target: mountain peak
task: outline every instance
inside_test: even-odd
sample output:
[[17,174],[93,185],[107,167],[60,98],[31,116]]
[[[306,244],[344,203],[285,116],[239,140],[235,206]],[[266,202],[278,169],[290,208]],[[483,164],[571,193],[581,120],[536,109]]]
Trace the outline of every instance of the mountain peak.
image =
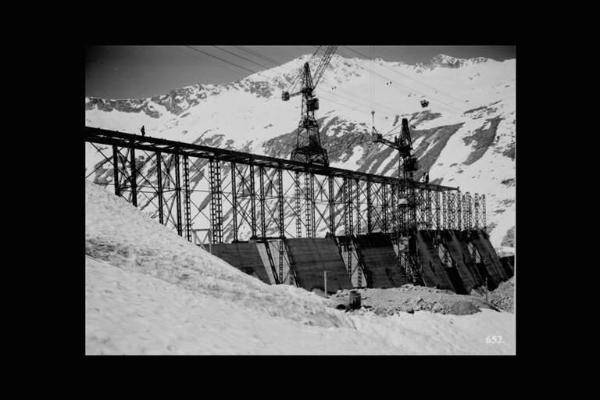
[[453,68],[457,68],[463,65],[466,60],[458,58],[443,54],[438,54],[432,58],[430,63],[434,65],[445,67]]

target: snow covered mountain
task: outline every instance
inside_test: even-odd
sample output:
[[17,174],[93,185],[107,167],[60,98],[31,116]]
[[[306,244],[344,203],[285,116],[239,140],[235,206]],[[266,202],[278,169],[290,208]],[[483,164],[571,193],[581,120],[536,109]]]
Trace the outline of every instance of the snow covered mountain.
[[[497,61],[485,58],[461,59],[443,55],[436,56],[429,63],[413,65],[376,59],[366,60],[334,55],[316,91],[321,109],[316,113],[321,127],[322,140],[333,166],[392,176],[397,173],[397,156],[392,149],[371,142],[371,110],[375,111],[375,126],[379,132],[392,136],[398,133],[401,118],[408,118],[412,127],[413,142],[420,165],[417,177],[429,171],[431,182],[460,187],[461,191],[485,193],[487,200],[487,219],[491,232],[491,241],[497,247],[514,245],[515,210],[516,60]],[[280,66],[254,74],[235,82],[217,85],[192,85],[149,98],[116,100],[112,99],[85,98],[86,125],[135,133],[144,125],[147,135],[181,141],[288,158],[295,142],[296,129],[300,118],[300,96],[287,102],[281,101],[281,91],[289,89],[301,66],[311,55],[306,55]],[[87,156],[86,167],[90,168],[98,161]],[[428,99],[429,107],[422,109],[420,99]]]

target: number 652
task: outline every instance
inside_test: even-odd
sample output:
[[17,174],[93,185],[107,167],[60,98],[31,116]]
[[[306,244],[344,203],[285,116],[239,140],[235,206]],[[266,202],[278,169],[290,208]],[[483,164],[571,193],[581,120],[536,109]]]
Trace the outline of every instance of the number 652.
[[502,336],[498,336],[488,335],[485,340],[486,344],[498,344],[503,343],[503,339]]

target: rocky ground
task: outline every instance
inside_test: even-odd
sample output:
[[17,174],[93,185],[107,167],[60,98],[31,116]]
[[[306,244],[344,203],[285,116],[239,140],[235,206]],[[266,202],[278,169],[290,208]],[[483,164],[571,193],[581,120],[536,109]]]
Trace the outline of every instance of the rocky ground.
[[[361,310],[371,311],[378,315],[393,315],[399,312],[413,313],[417,311],[427,311],[444,314],[465,315],[477,313],[483,309],[501,310],[513,312],[514,278],[503,283],[494,291],[488,293],[486,302],[485,291],[474,291],[469,295],[458,295],[451,291],[425,287],[415,286],[409,284],[398,288],[378,289],[357,289],[361,297]],[[331,305],[337,308],[348,308],[349,290],[343,290],[330,297]]]
[[514,276],[506,282],[503,282],[493,291],[489,293],[488,298],[489,302],[498,308],[510,312],[514,312],[514,305],[515,283],[515,278]]

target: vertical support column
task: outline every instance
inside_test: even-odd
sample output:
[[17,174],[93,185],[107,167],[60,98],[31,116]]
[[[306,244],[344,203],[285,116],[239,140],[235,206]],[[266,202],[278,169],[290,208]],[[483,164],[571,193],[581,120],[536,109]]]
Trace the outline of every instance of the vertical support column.
[[304,178],[304,192],[305,214],[306,238],[310,238],[312,233],[311,230],[310,205],[310,201],[309,178],[309,173],[305,171]]
[[447,200],[447,192],[443,190],[442,195],[442,229],[448,229],[448,221]]
[[463,212],[465,227],[465,229],[469,231],[472,229],[471,212],[471,199],[470,192],[466,192],[465,196],[464,197]]
[[353,214],[354,210],[353,208],[352,191],[352,180],[351,178],[347,178],[347,185],[348,217],[348,228],[349,234],[350,236],[354,234]]
[[315,186],[314,181],[314,173],[310,172],[310,206],[311,204],[310,211],[311,223],[312,231],[312,235],[311,237],[315,238],[318,228],[316,224],[316,199],[314,190]]
[[[347,195],[346,197],[348,202],[347,206],[348,212],[348,219],[347,248],[347,263],[349,271],[349,277],[352,282],[352,253],[353,249],[352,245],[353,241],[352,237],[354,233],[354,229],[353,214],[354,210],[353,203],[352,182],[352,178],[345,178],[347,182]],[[357,259],[357,286],[362,288],[362,271],[359,267]],[[358,224],[360,224],[360,214],[358,214],[357,217]]]
[[412,191],[413,195],[414,203],[415,215],[414,222],[415,230],[419,230],[421,225],[422,215],[421,204],[419,200],[420,200],[420,189],[415,187]]
[[296,238],[302,238],[302,232],[301,227],[302,223],[301,202],[301,197],[300,176],[300,172],[295,170],[295,176],[294,180],[295,188],[295,205],[296,227]]
[[438,231],[442,229],[441,225],[440,216],[440,193],[439,191],[435,191],[434,197],[435,209],[435,227]]
[[371,188],[371,184],[370,180],[367,180],[366,188],[367,190],[367,233],[372,233],[372,203]]
[[426,229],[431,230],[432,228],[433,223],[432,218],[432,198],[431,189],[428,188],[426,192],[426,197],[427,195],[426,202],[427,206],[426,219],[427,223],[426,224]]
[[420,192],[418,188],[414,187],[412,190],[413,197],[414,203],[415,217],[413,221],[414,223],[415,230],[419,230],[421,222],[422,214],[422,213],[419,200],[420,196]]
[[353,211],[351,208],[351,203],[349,198],[352,194],[349,186],[350,178],[344,177],[342,192],[343,202],[344,234],[348,241],[351,234],[349,227],[349,222],[351,215]]
[[183,155],[183,160],[184,182],[184,200],[185,222],[185,231],[187,241],[192,241],[191,232],[191,203],[190,196],[189,173],[189,163],[187,155]]
[[334,183],[335,177],[332,175],[328,175],[329,207],[329,230],[332,235],[335,236],[335,200]]
[[391,201],[391,225],[389,231],[391,233],[396,231],[397,227],[397,210],[396,193],[397,185],[393,182],[391,185],[390,183]]
[[211,230],[213,243],[222,243],[222,209],[221,198],[222,194],[221,189],[220,166],[219,160],[216,160],[211,158],[209,162],[210,166],[210,178],[211,200]]
[[419,222],[418,229],[420,230],[427,229],[427,189],[421,187],[418,191],[418,197],[417,195],[419,214]]
[[256,239],[257,234],[257,230],[256,226],[257,222],[256,217],[256,198],[255,179],[255,175],[254,166],[252,163],[249,167],[250,174],[250,178],[251,194],[250,192],[251,200],[251,204],[250,202],[251,208],[251,234],[253,239]]
[[[356,205],[355,206],[357,214],[356,235],[357,233],[357,235],[361,233],[361,224],[360,193],[360,180],[357,178],[355,181],[356,188],[355,193],[355,201]],[[351,196],[351,191],[350,194]]]
[[[280,281],[283,282],[284,276],[283,277],[284,252],[285,242],[284,244],[285,236],[284,206],[283,187],[283,182],[282,169],[278,167],[277,172],[278,197],[279,215],[279,235],[280,239],[279,256],[279,269]],[[291,268],[291,266],[288,267]]]
[[460,230],[461,232],[463,228],[462,219],[462,195],[460,192],[456,192],[456,229]]
[[120,192],[119,173],[118,166],[119,156],[118,158],[119,153],[118,149],[116,145],[112,145],[113,155],[113,174],[115,195],[120,197]]
[[381,186],[382,194],[381,214],[382,218],[382,232],[387,232],[388,230],[388,220],[387,216],[388,210],[388,192],[386,183],[382,183],[382,188]]
[[163,200],[163,193],[162,170],[162,156],[161,152],[156,152],[157,187],[158,204],[159,222],[160,224],[164,224]]
[[182,225],[181,200],[181,195],[180,172],[180,163],[179,154],[175,152],[174,156],[175,162],[175,169],[176,185],[175,189],[176,199],[176,218],[177,232],[180,237],[183,233]]
[[259,168],[259,192],[260,214],[261,237],[265,241],[267,236],[266,231],[266,226],[265,203],[265,198],[264,175],[265,173],[264,166],[260,165]]
[[285,236],[285,224],[284,217],[285,219],[284,208],[283,183],[282,168],[278,168],[277,171],[278,198],[279,216],[279,235],[282,240]]
[[232,223],[233,239],[233,243],[238,241],[238,199],[237,193],[236,174],[236,169],[237,167],[235,162],[231,162],[231,182],[232,204]]
[[406,183],[402,177],[399,177],[398,194],[398,224],[399,224],[397,232],[398,234],[398,241],[400,241],[400,237],[405,233],[406,223],[406,210],[407,192]]
[[344,229],[346,240],[347,269],[350,280],[352,280],[352,246],[353,224],[353,212],[352,199],[353,195],[352,190],[352,179],[344,176],[343,191],[342,189],[344,212]]
[[486,216],[486,205],[485,194],[482,194],[480,198],[481,205],[482,211],[481,209],[482,217],[482,228],[485,232],[487,231]]
[[134,143],[133,140],[130,143],[130,180],[132,200],[131,203],[137,208],[137,173],[135,153]]
[[480,214],[479,205],[479,194],[475,192],[474,197],[474,219],[473,217],[474,223],[474,227],[477,231],[480,227],[479,218]]
[[454,193],[450,191],[447,194],[447,212],[448,218],[447,229],[451,230],[455,229],[455,218],[454,197]]
[[462,202],[462,216],[463,230],[466,231],[468,230],[468,220],[467,222],[468,216],[468,212],[466,198],[466,193],[464,193],[461,200]]

